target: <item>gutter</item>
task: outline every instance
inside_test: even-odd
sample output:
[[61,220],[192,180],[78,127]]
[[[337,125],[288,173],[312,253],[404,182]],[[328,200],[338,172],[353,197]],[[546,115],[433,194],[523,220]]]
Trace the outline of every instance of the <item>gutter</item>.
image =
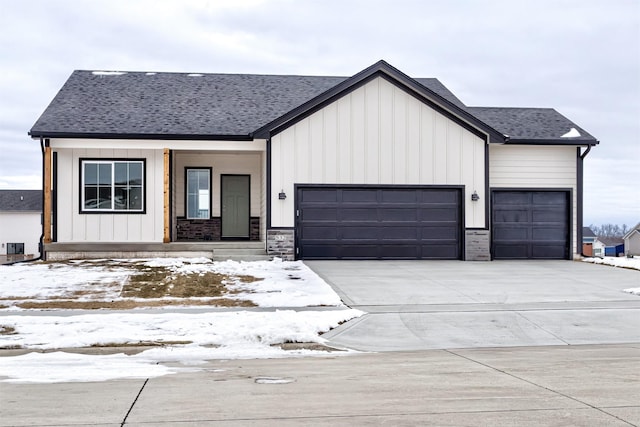
[[581,160],[584,160],[585,158],[591,150],[592,146],[593,145],[588,145],[586,150],[585,151],[585,152],[580,155]]

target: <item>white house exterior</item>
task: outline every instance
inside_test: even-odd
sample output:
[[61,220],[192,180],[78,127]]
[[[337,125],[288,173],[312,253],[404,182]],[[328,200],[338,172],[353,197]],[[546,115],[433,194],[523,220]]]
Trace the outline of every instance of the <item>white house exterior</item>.
[[[206,253],[225,245],[233,250],[241,243],[284,258],[321,259],[450,259],[483,260],[516,258],[569,259],[582,251],[582,162],[597,140],[553,109],[467,107],[435,79],[411,79],[382,60],[350,78],[334,77],[151,73],[110,73],[75,71],[29,133],[43,145],[45,186],[45,249],[49,258],[77,255]],[[572,128],[579,136],[565,137]]]
[[42,230],[41,220],[42,216],[42,190],[0,190],[0,260],[19,260],[39,257],[39,243]]
[[640,223],[639,223],[634,227],[623,237],[624,241],[625,254],[628,256],[640,256]]

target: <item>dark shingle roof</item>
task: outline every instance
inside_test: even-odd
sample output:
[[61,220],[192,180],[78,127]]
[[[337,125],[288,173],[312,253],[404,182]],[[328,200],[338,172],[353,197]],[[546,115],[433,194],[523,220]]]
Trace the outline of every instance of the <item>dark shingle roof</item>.
[[[32,128],[30,134],[34,137],[94,136],[107,137],[211,138],[224,137],[249,138],[253,133],[322,94],[327,93],[350,78],[344,77],[235,74],[208,74],[74,71],[67,81]],[[535,143],[539,141],[573,144],[597,143],[595,138],[553,109],[467,107],[435,78],[406,78],[417,82],[460,109],[459,114],[468,114],[481,125],[485,124],[514,140]],[[582,135],[576,138],[560,138],[573,127]],[[393,68],[381,60],[368,69]]]
[[583,237],[597,237],[590,227],[583,227]]
[[[482,121],[509,136],[511,141],[524,140],[522,141],[551,140],[564,141],[568,144],[586,142],[595,143],[595,138],[583,129],[552,108],[513,108],[491,107],[468,107],[467,110]],[[580,133],[580,137],[561,137],[571,131],[573,127]]]
[[0,211],[29,211],[42,212],[42,190],[0,190]]
[[[45,136],[55,134],[75,134],[220,135],[246,135],[347,79],[346,77],[296,76],[233,74],[196,74],[127,72],[123,74],[96,74],[90,71],[75,71],[70,77],[31,130],[32,136]],[[436,79],[419,79],[420,83],[454,103],[462,103]]]

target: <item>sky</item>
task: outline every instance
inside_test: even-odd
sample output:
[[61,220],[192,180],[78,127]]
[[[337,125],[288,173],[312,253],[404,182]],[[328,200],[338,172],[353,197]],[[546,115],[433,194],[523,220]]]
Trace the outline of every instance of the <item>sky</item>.
[[411,77],[436,77],[468,106],[521,107],[553,107],[601,141],[586,157],[584,176],[584,224],[635,224],[640,222],[640,0],[276,0],[112,0],[105,2],[73,0],[0,0],[0,189],[41,189],[41,157],[39,143],[26,134],[74,69],[99,70],[324,75],[351,76],[382,58]]

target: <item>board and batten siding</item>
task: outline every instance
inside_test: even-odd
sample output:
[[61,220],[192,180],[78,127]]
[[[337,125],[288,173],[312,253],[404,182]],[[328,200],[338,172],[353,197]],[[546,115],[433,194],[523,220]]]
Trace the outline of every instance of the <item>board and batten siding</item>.
[[[71,148],[53,148],[57,155],[57,177],[55,190],[57,195],[57,241],[62,243],[77,242],[163,242],[163,187],[164,167],[162,150],[139,149],[93,149]],[[146,214],[112,214],[108,213],[92,214],[80,214],[80,200],[78,191],[80,191],[80,158],[105,159],[146,159],[145,190],[145,198]]]
[[[485,141],[395,85],[382,78],[376,78],[274,136],[271,143],[271,167],[272,190],[270,195],[272,211],[271,227],[294,227],[294,184],[359,184],[434,185],[465,185],[465,227],[485,228]],[[480,197],[480,202],[470,202],[471,195],[475,190]],[[285,200],[278,200],[280,190],[288,194]]]
[[577,169],[576,146],[535,146],[513,145],[489,145],[489,180],[491,188],[512,188],[516,189],[539,188],[572,188],[573,199],[571,204],[572,214],[572,253],[580,252],[576,244],[577,204]]

